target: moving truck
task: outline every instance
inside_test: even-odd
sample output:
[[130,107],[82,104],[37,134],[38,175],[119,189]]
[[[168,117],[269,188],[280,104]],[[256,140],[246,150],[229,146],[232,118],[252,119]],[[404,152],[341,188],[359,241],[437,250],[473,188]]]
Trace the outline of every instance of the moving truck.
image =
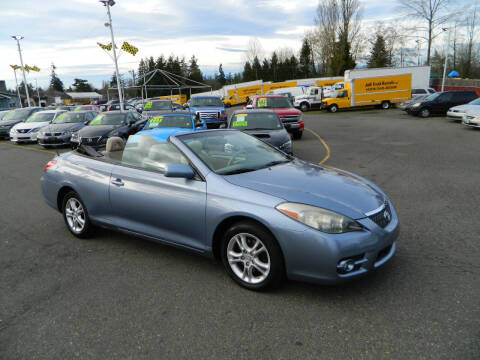
[[264,84],[263,87],[263,94],[267,94],[274,91],[275,90],[280,89],[297,87],[297,81],[285,81],[287,82],[283,82]]
[[187,102],[187,98],[186,94],[179,94],[175,95],[172,95],[155,97],[158,99],[165,100],[170,100],[174,103],[177,103],[181,105],[185,104]]
[[237,89],[230,89],[229,91],[228,89],[227,95],[223,96],[222,99],[222,100],[226,107],[229,107],[234,106],[239,104],[238,99],[237,93]]
[[385,109],[390,108],[391,104],[407,100],[411,98],[412,80],[412,73],[405,74],[380,76],[376,77],[356,78],[344,81],[344,89],[338,91],[335,98],[326,98],[322,100],[322,108],[327,109],[331,112],[335,112],[339,109],[351,108],[353,107],[377,105]]

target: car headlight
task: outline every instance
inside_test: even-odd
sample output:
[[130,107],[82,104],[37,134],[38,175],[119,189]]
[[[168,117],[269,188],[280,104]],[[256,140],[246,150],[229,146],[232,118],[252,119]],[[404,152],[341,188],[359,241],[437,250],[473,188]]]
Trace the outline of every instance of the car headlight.
[[279,147],[281,150],[285,150],[291,148],[292,143],[291,140],[288,140],[288,141],[279,146]]
[[34,128],[29,130],[28,132],[31,133],[37,132],[40,128],[41,130],[41,127],[37,127],[39,128]]
[[62,136],[70,135],[73,133],[71,132],[73,131],[67,130],[62,132]]
[[74,132],[76,133],[73,133],[71,139],[74,140],[78,140],[79,136],[78,132]]
[[419,107],[421,104],[422,103],[416,103],[411,107]]
[[332,211],[317,207],[298,203],[283,203],[275,207],[276,209],[285,215],[308,226],[325,233],[337,234],[360,230],[363,228],[357,222],[350,218]]

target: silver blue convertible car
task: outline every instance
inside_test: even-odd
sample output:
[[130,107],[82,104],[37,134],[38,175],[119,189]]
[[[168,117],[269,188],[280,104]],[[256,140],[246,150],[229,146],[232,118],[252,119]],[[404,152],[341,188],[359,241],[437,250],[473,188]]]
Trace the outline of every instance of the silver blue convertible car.
[[236,130],[213,130],[209,131],[175,133],[167,137],[148,134],[130,136],[126,144],[119,138],[109,138],[105,151],[99,152],[82,145],[76,150],[56,157],[46,165],[41,181],[42,190],[48,204],[62,213],[69,231],[78,238],[92,235],[96,225],[108,227],[183,248],[221,260],[228,274],[239,284],[249,289],[259,290],[278,286],[284,278],[322,283],[335,283],[363,275],[380,267],[390,260],[395,253],[399,222],[394,207],[382,190],[369,181],[344,171],[313,165],[289,156],[252,136]]

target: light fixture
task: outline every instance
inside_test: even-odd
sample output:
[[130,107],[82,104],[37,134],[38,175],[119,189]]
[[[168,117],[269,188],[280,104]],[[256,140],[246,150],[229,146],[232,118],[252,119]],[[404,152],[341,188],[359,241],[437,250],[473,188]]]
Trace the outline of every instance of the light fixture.
[[15,35],[11,36],[11,37],[16,40],[20,40],[23,39],[23,36],[18,35]]

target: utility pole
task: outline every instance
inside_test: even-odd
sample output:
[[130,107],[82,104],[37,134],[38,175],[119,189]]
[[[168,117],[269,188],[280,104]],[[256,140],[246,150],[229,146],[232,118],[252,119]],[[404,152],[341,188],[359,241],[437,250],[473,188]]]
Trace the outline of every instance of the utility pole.
[[420,66],[420,40],[417,39],[416,41],[417,45],[417,66]]
[[447,48],[445,54],[445,58],[443,74],[441,91],[444,92],[446,74],[447,68],[449,51],[450,43],[450,37],[451,33],[450,28],[442,28],[443,32],[448,31],[448,35]]
[[108,20],[109,22],[104,25],[110,28],[111,38],[115,68],[115,72],[118,91],[119,100],[120,104],[120,112],[124,111],[123,95],[122,92],[120,79],[118,67],[118,63],[114,38],[112,20],[111,18],[110,7],[115,4],[115,0],[100,0],[101,3],[103,3],[107,10]]
[[23,76],[25,89],[27,100],[28,107],[30,107],[30,100],[29,96],[27,83],[25,74],[25,70],[22,56],[20,44],[19,40],[23,39],[23,36],[18,35],[12,36],[11,37],[17,41],[18,51],[19,51],[20,61],[22,69]]
[[38,101],[38,106],[42,106],[40,104],[40,98],[38,84],[37,80],[35,77],[36,86]]

